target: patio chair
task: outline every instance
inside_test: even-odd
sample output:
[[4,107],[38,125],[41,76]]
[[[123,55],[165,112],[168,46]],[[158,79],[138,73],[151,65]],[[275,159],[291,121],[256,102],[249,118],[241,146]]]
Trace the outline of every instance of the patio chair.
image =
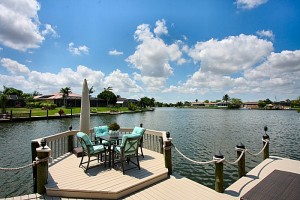
[[133,134],[140,135],[141,137],[140,141],[139,146],[141,150],[141,154],[144,159],[143,150],[142,151],[143,146],[143,137],[145,130],[145,128],[137,127],[135,127],[132,132],[131,134]]
[[[84,168],[86,173],[89,168],[90,162],[93,161],[98,160],[99,163],[99,155],[102,155],[102,153],[106,154],[106,148],[102,145],[93,145],[93,144],[90,140],[89,136],[86,134],[82,132],[78,132],[76,136],[77,136],[78,140],[80,143],[83,149],[83,155],[80,162],[79,167],[81,166]],[[88,161],[84,162],[83,161],[84,156],[88,156]],[[90,160],[92,156],[96,156],[98,158],[96,159]],[[106,168],[106,156],[104,156],[105,159],[104,164]],[[86,168],[83,164],[84,164],[87,163],[87,164]]]
[[[125,160],[129,165],[129,162],[133,163],[140,171],[140,168],[138,154],[138,149],[141,137],[140,135],[136,134],[127,134],[123,136],[122,141],[120,146],[114,146],[114,152],[119,158],[120,163],[121,163],[123,174],[125,174],[125,171],[135,168],[136,167],[130,168],[125,170],[124,165]],[[135,157],[136,159],[136,163],[129,159]],[[114,161],[113,162],[115,165]]]
[[102,126],[94,127],[95,139],[96,142],[103,145],[108,146],[109,144],[109,142],[105,140],[101,140],[99,137],[104,135],[108,135],[109,133],[109,127],[105,125],[106,126]]

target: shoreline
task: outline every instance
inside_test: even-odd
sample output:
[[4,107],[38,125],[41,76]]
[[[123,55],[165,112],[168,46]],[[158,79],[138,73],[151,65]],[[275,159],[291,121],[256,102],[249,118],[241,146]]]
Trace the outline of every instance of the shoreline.
[[[72,114],[58,115],[40,116],[23,117],[11,118],[13,119],[7,118],[2,118],[0,119],[0,123],[4,123],[19,122],[28,121],[47,120],[56,119],[67,118],[80,117],[80,113],[76,114]],[[107,115],[111,115],[128,114],[132,114],[137,113],[150,111],[154,111],[154,109],[150,109],[146,110],[130,111],[111,112],[104,112],[90,113],[90,116]]]

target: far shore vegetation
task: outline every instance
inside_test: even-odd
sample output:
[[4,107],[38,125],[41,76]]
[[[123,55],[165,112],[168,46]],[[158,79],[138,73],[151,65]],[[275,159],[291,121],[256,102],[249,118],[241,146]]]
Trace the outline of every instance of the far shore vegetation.
[[[228,97],[230,96],[226,94],[221,98],[223,99],[212,101],[206,100],[199,103],[197,98],[194,102],[184,101],[185,102],[169,103],[157,102],[154,98],[144,97],[137,100],[129,101],[125,104],[123,103],[119,104],[119,100],[127,98],[122,98],[118,95],[114,94],[112,87],[104,88],[95,98],[91,97],[91,94],[95,92],[93,86],[89,89],[90,99],[97,99],[101,104],[97,106],[91,106],[91,113],[113,113],[143,111],[151,109],[154,107],[167,107],[190,108],[221,109],[239,109],[244,107],[245,103],[241,101],[241,99]],[[72,106],[72,99],[69,95],[73,93],[70,87],[61,88],[59,92],[61,97],[57,99],[45,100],[38,100],[34,97],[41,96],[39,92],[35,91],[32,93],[25,93],[22,91],[15,88],[3,86],[3,91],[0,90],[0,114],[10,114],[10,112],[17,113],[27,113],[31,112],[31,116],[46,116],[48,111],[48,116],[55,115],[65,115],[74,114],[72,115],[80,114],[80,105]],[[269,99],[260,100],[256,103],[257,109],[267,109],[273,106],[271,109],[275,109],[279,102],[273,102]],[[284,102],[290,105],[288,109],[292,109],[300,111],[300,96],[295,100],[288,99]]]

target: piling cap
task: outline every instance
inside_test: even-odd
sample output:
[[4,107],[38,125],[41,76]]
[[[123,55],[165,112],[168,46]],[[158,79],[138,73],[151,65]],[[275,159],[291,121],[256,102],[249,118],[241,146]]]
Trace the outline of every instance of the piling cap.
[[263,137],[264,140],[269,139],[270,139],[269,135],[268,134],[264,134]]
[[216,158],[223,159],[224,157],[224,156],[220,151],[219,149],[219,151],[215,153],[214,157]]
[[241,149],[245,149],[245,145],[241,142],[240,143],[236,145],[236,147]]
[[265,132],[268,131],[268,127],[266,126],[264,126],[264,130]]

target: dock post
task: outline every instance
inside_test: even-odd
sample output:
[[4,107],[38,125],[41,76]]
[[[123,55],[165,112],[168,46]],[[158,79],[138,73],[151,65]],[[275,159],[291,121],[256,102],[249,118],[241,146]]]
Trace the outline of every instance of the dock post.
[[[241,158],[238,162],[238,172],[239,178],[240,178],[246,175],[245,164],[245,151],[243,155]],[[237,158],[239,158],[241,154],[245,149],[245,147],[243,143],[241,143],[237,145],[236,148],[237,154]]]
[[[74,135],[69,135],[68,138],[68,152],[73,152],[73,151],[74,145],[73,147],[74,141]],[[69,131],[72,131],[72,125],[69,126]]]
[[[43,194],[46,192],[45,185],[47,183],[48,175],[48,160],[47,160],[37,164],[37,193],[42,194]],[[48,158],[51,154],[51,149],[48,147],[39,147],[36,149],[37,155],[37,161]]]
[[46,112],[47,118],[48,121],[48,116],[49,112],[48,114],[48,108]]
[[168,174],[171,175],[172,175],[172,156],[171,151],[172,151],[171,147],[172,149],[172,144],[171,142],[172,138],[170,138],[170,133],[168,132],[166,133],[167,137],[167,141],[164,141],[164,154],[165,166],[168,170]]
[[[38,142],[39,141],[32,141],[31,144],[31,148],[32,162],[35,161],[35,160],[37,156],[37,154],[36,149],[40,146]],[[36,165],[32,167],[33,173],[33,193],[36,193],[37,191],[37,167]]]
[[[223,162],[215,162],[215,191],[220,192],[218,193],[223,193],[224,191],[224,183],[223,166]],[[224,158],[223,154],[220,151],[214,155],[214,157],[217,161],[220,160]]]
[[30,119],[32,115],[32,110],[30,108],[29,117]]
[[10,114],[10,121],[13,121],[13,111],[11,109]]
[[[268,158],[269,158],[269,142],[267,142],[266,146],[264,150],[263,157],[264,160]],[[268,140],[269,141],[270,140],[269,135],[265,132],[267,132],[268,128],[266,125],[264,128],[265,134],[263,136],[263,145],[264,147],[266,142],[264,141]]]

